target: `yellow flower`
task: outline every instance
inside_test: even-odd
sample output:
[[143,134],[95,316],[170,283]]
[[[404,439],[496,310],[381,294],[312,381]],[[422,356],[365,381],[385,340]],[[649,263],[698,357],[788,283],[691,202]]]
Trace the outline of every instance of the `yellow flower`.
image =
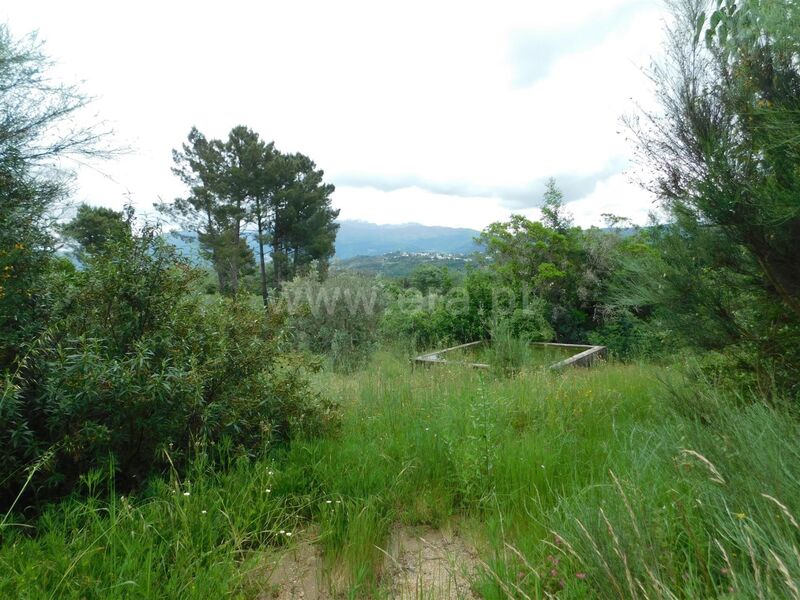
[[738,520],[742,520],[746,518],[746,514],[744,513],[736,513],[735,515]]

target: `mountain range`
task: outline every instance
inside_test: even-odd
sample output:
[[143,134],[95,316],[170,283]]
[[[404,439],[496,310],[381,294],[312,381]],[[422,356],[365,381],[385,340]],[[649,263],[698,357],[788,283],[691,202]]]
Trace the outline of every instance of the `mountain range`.
[[[392,225],[381,225],[360,221],[343,220],[339,222],[340,228],[335,242],[336,252],[335,258],[342,260],[358,256],[377,256],[395,252],[453,254],[470,254],[478,249],[473,239],[481,232],[472,229],[437,226],[427,226],[415,223]],[[167,240],[174,245],[185,255],[196,259],[199,255],[196,234],[189,232],[171,232],[166,235]],[[249,243],[255,249],[255,239],[250,238]]]
[[339,222],[340,226],[336,241],[336,258],[345,259],[357,256],[373,256],[396,252],[414,252],[453,254],[470,254],[478,249],[473,239],[481,232],[472,229],[437,226],[427,226],[415,223],[391,225],[381,225],[360,221],[343,220]]

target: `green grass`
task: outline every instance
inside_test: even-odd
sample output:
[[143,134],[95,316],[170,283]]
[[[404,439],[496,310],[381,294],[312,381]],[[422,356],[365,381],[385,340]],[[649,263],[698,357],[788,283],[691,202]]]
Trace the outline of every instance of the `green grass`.
[[[385,544],[392,524],[455,525],[474,541],[485,565],[473,585],[483,597],[616,597],[798,597],[800,529],[800,429],[794,419],[758,403],[733,404],[711,391],[694,393],[675,370],[661,367],[608,365],[595,369],[554,373],[538,370],[504,378],[454,367],[411,370],[406,360],[385,352],[363,371],[349,375],[321,374],[317,384],[342,404],[343,422],[338,434],[320,440],[296,440],[289,448],[261,461],[238,461],[216,474],[200,462],[186,480],[155,481],[135,498],[121,499],[117,495],[69,500],[51,508],[29,528],[5,524],[0,552],[0,597],[43,598],[255,597],[266,589],[262,567],[265,555],[292,542],[281,530],[296,532],[312,525],[335,587],[348,596],[381,597],[387,589],[379,577]],[[703,406],[704,421],[694,419],[697,403]]]
[[[237,461],[221,473],[207,469],[199,459],[186,479],[155,480],[139,497],[107,495],[101,500],[94,496],[92,482],[88,483],[88,499],[66,501],[49,508],[37,522],[35,533],[26,528],[6,527],[0,557],[0,598],[104,598],[113,597],[147,598],[162,597],[201,598],[218,597],[251,597],[254,589],[246,577],[249,570],[257,566],[258,555],[253,549],[286,544],[289,540],[278,532],[296,530],[302,513],[307,510],[308,499],[281,497],[268,492],[278,479],[272,462]],[[87,479],[102,479],[98,473]]]

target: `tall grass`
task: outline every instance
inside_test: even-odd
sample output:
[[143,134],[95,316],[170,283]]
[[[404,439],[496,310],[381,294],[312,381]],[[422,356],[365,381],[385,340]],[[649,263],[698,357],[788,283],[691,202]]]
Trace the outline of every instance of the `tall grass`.
[[223,474],[207,469],[200,459],[187,479],[154,480],[139,498],[110,495],[102,473],[95,472],[83,479],[85,498],[68,500],[47,509],[33,526],[5,525],[0,550],[0,598],[168,598],[251,597],[260,587],[248,579],[248,573],[258,566],[259,554],[252,549],[285,545],[289,539],[278,532],[295,530],[301,514],[307,507],[306,499],[275,496],[266,490],[279,484],[271,463],[252,464],[246,461],[231,465]]
[[495,320],[492,325],[490,331],[491,342],[488,354],[490,364],[497,373],[506,375],[513,374],[521,370],[528,360],[529,352],[529,341],[523,337],[515,336],[508,320]]
[[314,440],[297,440],[287,449],[258,462],[236,462],[217,474],[199,463],[188,481],[156,480],[138,498],[124,499],[97,491],[51,508],[37,522],[3,527],[0,554],[0,596],[5,597],[255,597],[270,586],[263,568],[265,554],[281,551],[300,531],[313,529],[332,586],[342,594],[365,597],[387,597],[389,587],[381,573],[391,528],[397,524],[458,527],[476,545],[484,565],[473,586],[484,598],[589,597],[796,597],[800,573],[800,431],[794,419],[758,403],[732,405],[719,396],[701,421],[676,408],[664,382],[677,391],[688,389],[675,369],[615,365],[557,373],[523,370],[512,379],[454,367],[411,370],[406,361],[388,353],[379,355],[367,369],[349,375],[321,374],[317,384],[343,406],[342,428],[336,435]]

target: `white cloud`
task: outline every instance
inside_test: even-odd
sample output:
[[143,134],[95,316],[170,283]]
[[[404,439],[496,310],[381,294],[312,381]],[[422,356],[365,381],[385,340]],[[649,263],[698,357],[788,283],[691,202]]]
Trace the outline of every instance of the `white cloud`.
[[465,197],[434,193],[417,187],[410,187],[392,191],[385,191],[367,187],[339,187],[334,194],[334,203],[340,210],[340,219],[363,220],[383,224],[399,224],[413,222],[429,225],[443,225],[481,229],[490,222],[507,219],[511,213],[508,209],[501,206],[499,199],[488,197]]
[[[619,115],[630,108],[629,97],[641,97],[647,88],[639,69],[657,49],[660,27],[659,0],[583,0],[566,3],[525,2],[263,2],[140,2],[136,4],[11,0],[1,9],[16,35],[37,27],[65,77],[85,79],[88,92],[100,96],[95,108],[117,126],[120,140],[136,152],[99,167],[110,179],[81,168],[76,198],[119,207],[128,192],[138,207],[148,208],[157,197],[171,198],[183,191],[171,171],[171,149],[179,145],[193,124],[210,136],[224,136],[233,125],[247,124],[286,151],[302,151],[314,159],[334,184],[343,177],[334,199],[343,216],[381,222],[410,222],[481,226],[510,211],[534,207],[535,196],[526,205],[507,191],[528,189],[550,175],[600,180],[591,194],[574,203],[577,220],[588,224],[596,213],[593,207],[625,196],[625,216],[640,215],[645,202],[636,187],[608,175],[609,166],[624,165],[631,151],[617,133]],[[545,77],[520,86],[519,69],[526,56],[512,52],[514,40],[536,40],[540,34],[547,46]],[[369,178],[413,180],[406,188],[383,192],[370,188]],[[466,198],[441,192],[449,189],[479,190]],[[592,33],[590,43],[570,43],[568,36]],[[354,174],[365,182],[352,188]],[[566,38],[561,56],[558,36]]]
[[629,218],[635,223],[640,224],[646,223],[650,214],[654,209],[652,196],[637,186],[630,183],[626,174],[618,174],[598,183],[594,191],[584,198],[568,203],[567,208],[575,217],[576,224],[585,227],[596,225],[604,225],[603,214],[608,213]]

